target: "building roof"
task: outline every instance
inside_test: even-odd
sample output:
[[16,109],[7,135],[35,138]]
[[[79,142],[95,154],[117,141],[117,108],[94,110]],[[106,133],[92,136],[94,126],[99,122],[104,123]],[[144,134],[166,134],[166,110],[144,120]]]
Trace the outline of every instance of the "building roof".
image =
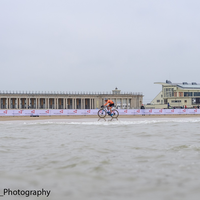
[[200,89],[200,84],[195,82],[189,83],[185,82],[179,83],[173,83],[170,81],[166,80],[166,82],[155,82],[155,84],[160,84],[164,86],[174,86],[184,89]]
[[200,89],[200,84],[195,85],[191,84],[177,84],[178,87],[185,89]]

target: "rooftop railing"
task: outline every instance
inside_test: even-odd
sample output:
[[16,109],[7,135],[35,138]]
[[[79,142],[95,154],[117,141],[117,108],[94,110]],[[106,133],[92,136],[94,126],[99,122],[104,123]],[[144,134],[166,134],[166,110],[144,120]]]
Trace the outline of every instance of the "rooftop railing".
[[119,94],[115,94],[111,92],[78,92],[62,91],[0,91],[0,94],[3,95],[12,95],[10,94],[18,95],[16,94],[21,95],[27,95],[25,94],[30,95],[143,95],[143,93],[139,92],[122,92]]

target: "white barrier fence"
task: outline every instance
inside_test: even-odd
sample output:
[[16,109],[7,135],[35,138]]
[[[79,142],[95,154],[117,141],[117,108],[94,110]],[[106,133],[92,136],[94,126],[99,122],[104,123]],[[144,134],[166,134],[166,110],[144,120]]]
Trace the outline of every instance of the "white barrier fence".
[[[27,116],[36,115],[43,116],[60,115],[58,116],[66,115],[70,116],[75,115],[97,115],[98,109],[89,109],[91,110],[80,109],[74,110],[76,109],[56,109],[42,110],[38,110],[30,109],[28,110],[0,110],[0,116]],[[144,115],[142,114],[149,115],[166,115],[171,114],[169,115],[178,114],[184,115],[191,114],[200,114],[200,109],[118,109],[119,115]]]

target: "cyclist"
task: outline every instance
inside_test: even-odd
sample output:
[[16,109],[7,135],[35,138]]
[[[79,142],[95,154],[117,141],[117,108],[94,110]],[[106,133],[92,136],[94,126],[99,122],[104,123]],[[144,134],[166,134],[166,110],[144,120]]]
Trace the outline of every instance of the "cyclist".
[[114,106],[114,102],[111,100],[109,100],[106,98],[104,99],[106,103],[104,105],[105,107],[106,105],[109,111],[108,113],[111,117],[113,115],[112,112],[112,107]]

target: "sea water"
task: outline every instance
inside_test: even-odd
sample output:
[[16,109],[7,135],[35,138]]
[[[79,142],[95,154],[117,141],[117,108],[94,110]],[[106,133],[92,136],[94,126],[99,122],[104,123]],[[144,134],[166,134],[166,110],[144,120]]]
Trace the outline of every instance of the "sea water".
[[[200,198],[200,118],[155,118],[121,119],[114,121],[98,121],[94,119],[59,119],[31,121],[14,121],[0,122],[0,195],[3,194],[4,189],[8,188],[11,190],[51,190],[50,196],[41,195],[39,198],[33,195],[28,197],[28,199],[41,199],[94,200],[111,200],[154,199],[163,200],[184,199],[197,200]],[[15,195],[17,196],[5,195],[1,199],[25,199],[25,196]]]

